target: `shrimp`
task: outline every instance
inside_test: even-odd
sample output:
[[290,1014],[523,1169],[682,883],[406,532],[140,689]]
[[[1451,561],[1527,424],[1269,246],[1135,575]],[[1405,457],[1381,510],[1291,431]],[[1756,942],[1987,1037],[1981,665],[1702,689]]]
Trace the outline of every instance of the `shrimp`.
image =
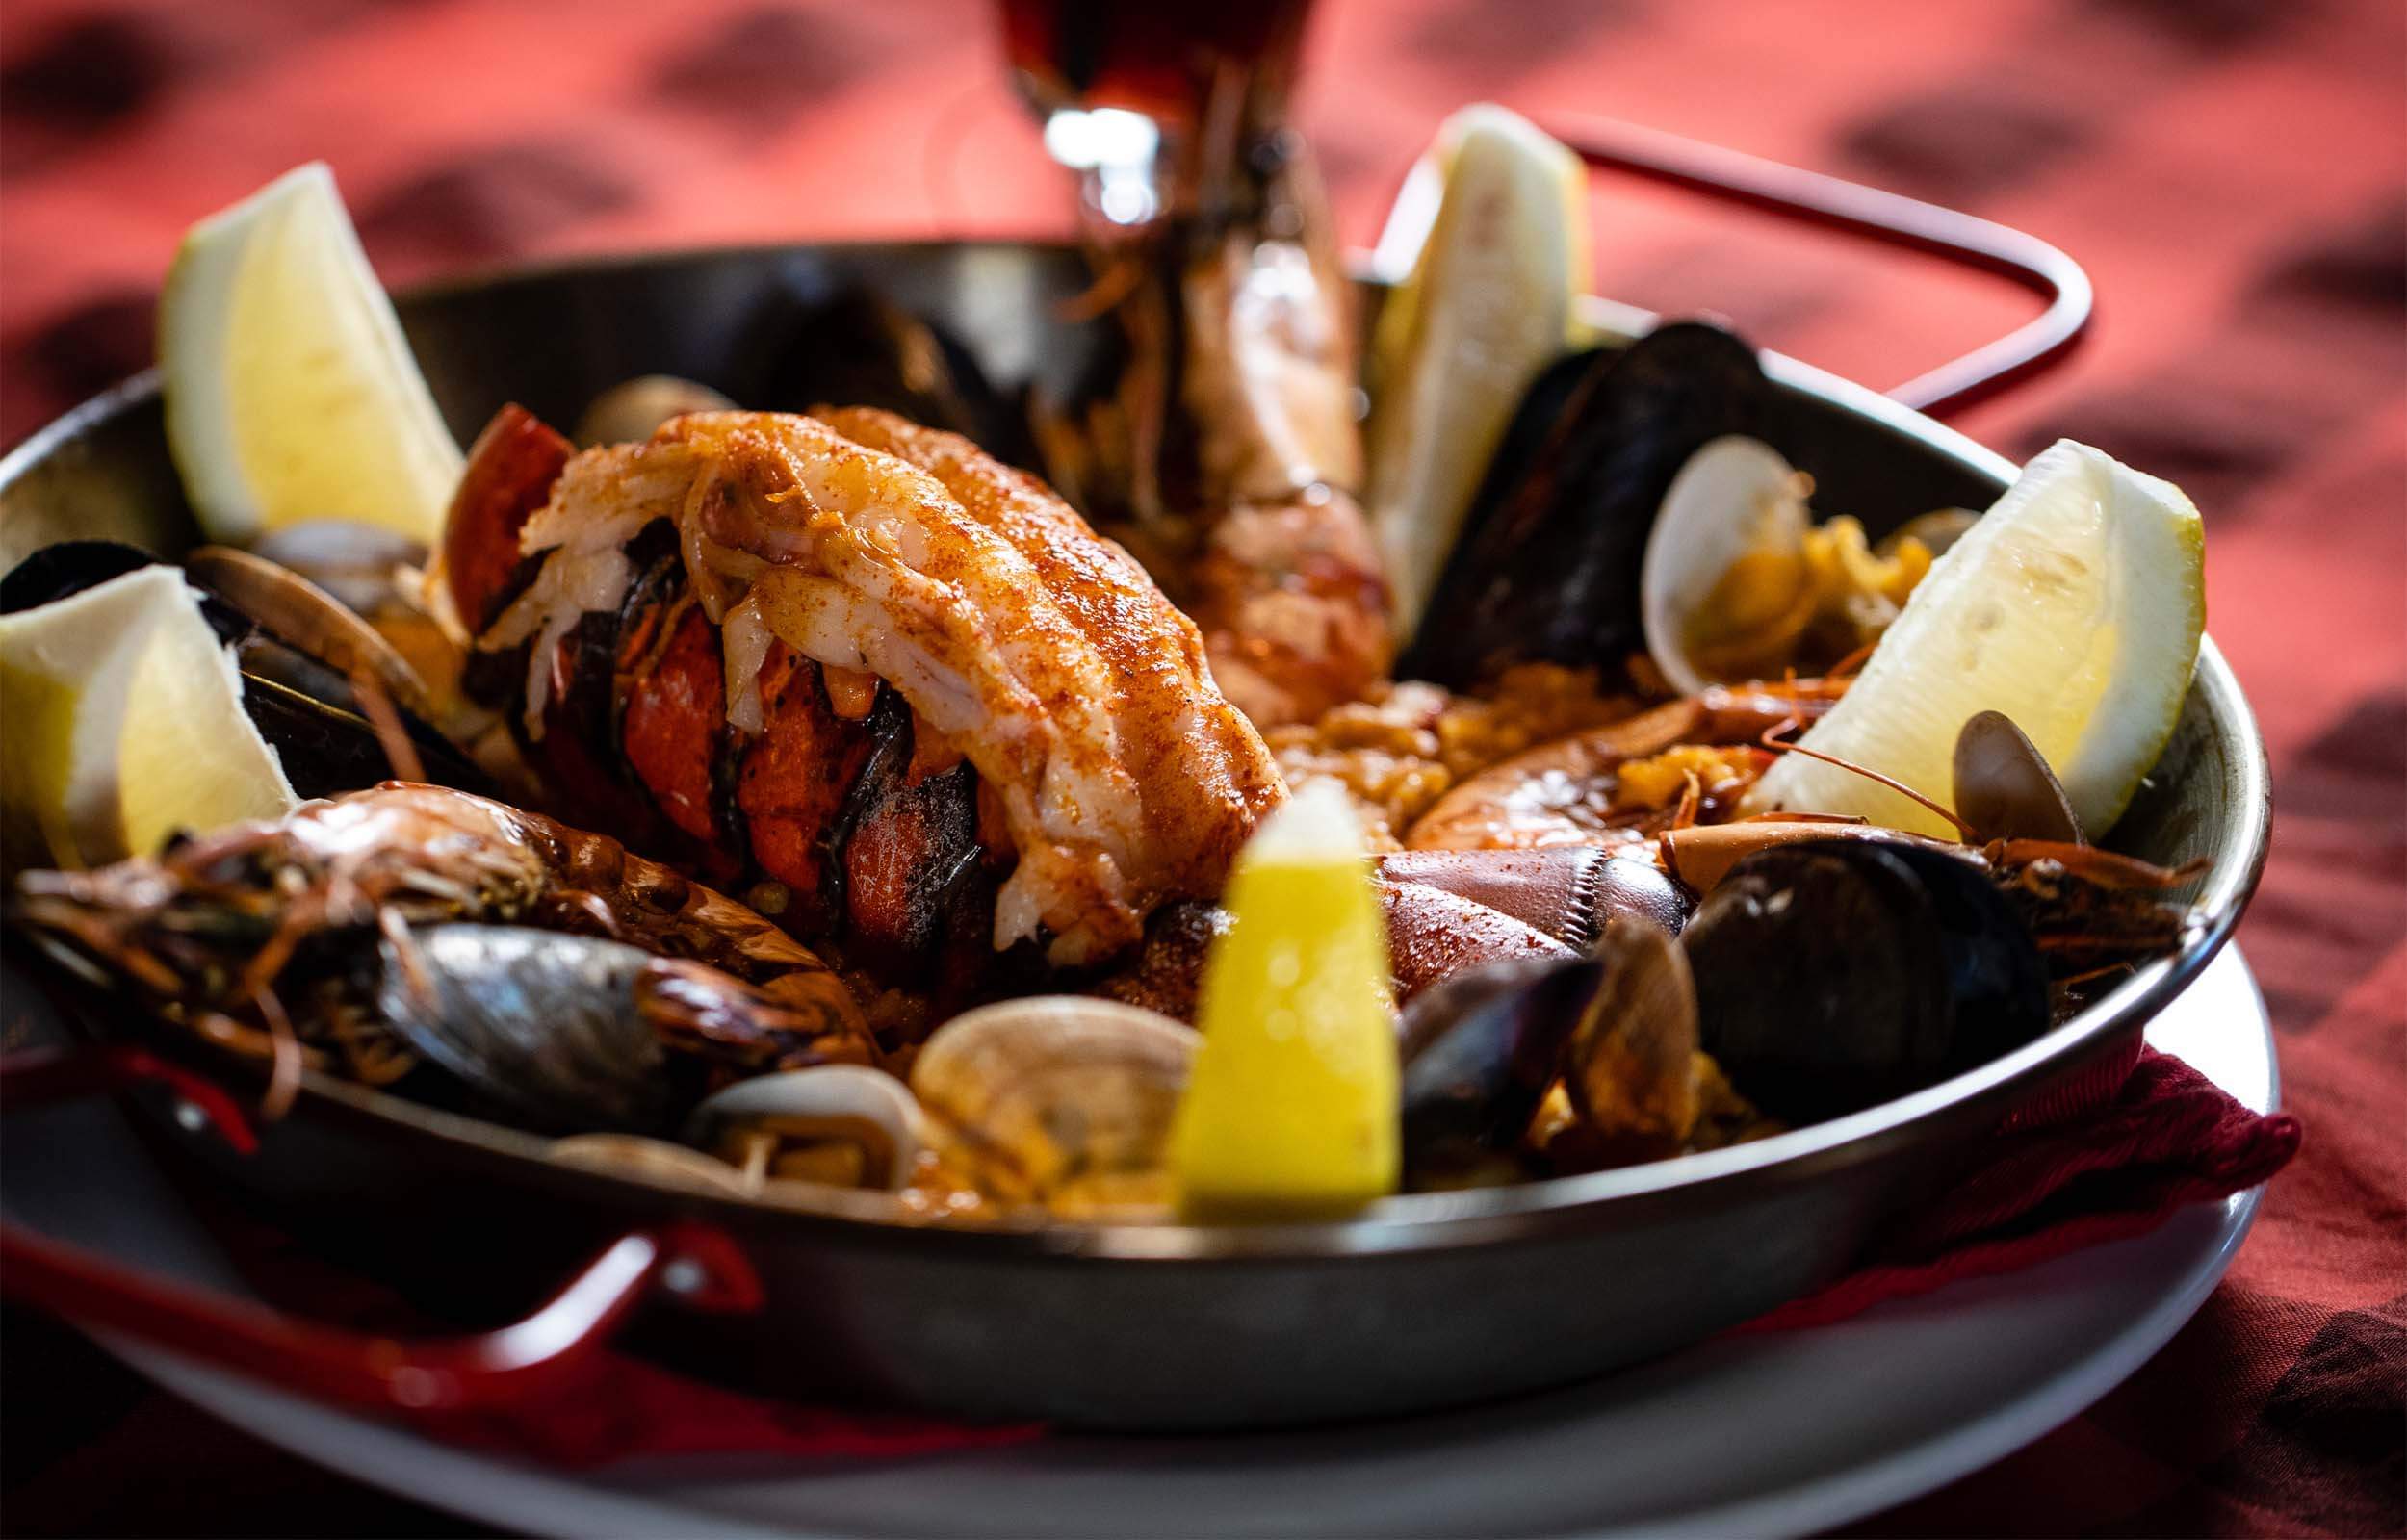
[[873,1063],[878,1053],[849,990],[819,958],[757,913],[600,835],[452,788],[392,782],[173,845],[163,854],[88,871],[26,871],[16,881],[11,917],[221,1046],[272,1059],[286,1084],[298,1065],[332,1060],[354,1078],[382,1084],[410,1068],[410,1055],[370,1010],[373,987],[353,974],[380,938],[406,960],[412,928],[464,920],[606,936],[667,962],[642,988],[648,1014],[665,1045],[752,1070],[838,1060]]
[[1099,257],[1129,351],[1113,398],[1096,410],[1084,442],[1056,451],[1056,477],[1081,486],[1102,527],[1134,550],[1202,629],[1215,680],[1258,729],[1316,720],[1330,707],[1360,699],[1392,665],[1391,597],[1379,549],[1357,499],[1363,473],[1351,299],[1323,192],[1301,142],[1232,113],[1213,116],[1190,150],[1191,170],[1177,180],[1194,203],[1134,231],[1115,230]]
[[[1712,689],[1538,746],[1491,766],[1453,786],[1411,826],[1404,843],[1414,850],[1541,849],[1562,846],[1626,847],[1643,855],[1658,834],[1681,817],[1724,809],[1735,803],[1770,759],[1769,752],[1749,748],[1768,729],[1821,713],[1839,693],[1823,680]],[[1695,763],[1717,778],[1697,790],[1711,805],[1703,808],[1627,797],[1619,772],[1632,763],[1693,747],[1733,746],[1721,752],[1694,756]]]

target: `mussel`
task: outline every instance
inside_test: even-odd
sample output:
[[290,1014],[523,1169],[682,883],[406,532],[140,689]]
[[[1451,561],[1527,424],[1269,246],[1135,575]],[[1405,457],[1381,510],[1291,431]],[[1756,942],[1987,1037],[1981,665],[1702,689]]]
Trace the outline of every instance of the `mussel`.
[[[202,614],[232,651],[244,680],[244,707],[279,757],[295,791],[304,797],[323,796],[372,784],[398,773],[389,746],[375,726],[355,680],[367,679],[392,703],[424,779],[480,793],[491,788],[490,778],[417,714],[427,703],[415,670],[353,612],[320,587],[278,564],[246,553],[206,547],[188,574],[203,592]],[[29,608],[86,590],[159,559],[135,548],[105,540],[57,543],[33,553],[0,580],[0,613]]]
[[455,924],[427,927],[380,942],[376,1014],[408,1047],[466,1090],[475,1100],[539,1128],[575,1131],[663,1132],[699,1088],[679,1085],[664,1044],[634,1003],[638,983],[660,960],[635,947],[603,939],[509,927]]
[[[1584,1010],[1567,1041],[1565,1082],[1586,1165],[1618,1164],[1677,1154],[1691,1137],[1707,1103],[1698,1070],[1699,1029],[1695,989],[1684,950],[1666,931],[1631,918],[1616,918],[1598,949],[1597,958],[1606,964],[1599,991]],[[1560,1163],[1568,1151],[1550,1149]]]
[[1616,914],[1588,956],[1495,965],[1464,973],[1411,1003],[1400,1021],[1402,1140],[1408,1183],[1419,1187],[1456,1186],[1532,1174],[1533,1155],[1548,1170],[1584,1169],[1675,1154],[1687,1146],[1710,1100],[1699,1056],[1695,996],[1679,943],[1660,925],[1637,914]]
[[1856,838],[1783,843],[1738,861],[1700,905],[1681,938],[1695,984],[1700,1041],[1745,1095],[1793,1124],[1819,1121],[1901,1096],[2004,1055],[2044,1033],[2051,1021],[2048,973],[2030,933],[1980,863],[1934,847]]
[[2064,787],[2035,745],[2006,713],[1986,709],[1968,718],[1959,731],[1952,760],[1954,810],[1983,838],[2019,838],[2083,844],[2085,837]]
[[1545,1095],[1559,1078],[1566,1043],[1605,981],[1608,966],[1600,959],[1583,958],[1496,964],[1460,974],[1411,1002],[1400,1020],[1402,1145],[1408,1183],[1417,1186],[1447,1186],[1523,1174],[1514,1153]]
[[[781,1104],[800,1117],[820,1107],[828,1117],[901,1124],[851,1077],[791,1078],[822,1068],[868,1069],[828,1060],[852,1048],[812,1036],[819,1016],[770,988],[751,986],[715,966],[585,934],[456,920],[409,928],[389,923],[374,953],[353,1032],[379,1028],[449,1084],[422,1088],[431,1099],[465,1100],[518,1124],[551,1132],[669,1133],[712,1088],[734,1076],[782,1083],[758,1100],[722,1101],[694,1130],[713,1138],[738,1116],[766,1117]],[[917,1149],[901,1133],[881,1143],[889,1162],[906,1164]],[[351,1010],[339,988],[327,989],[323,1006],[337,1013]]]
[[1599,349],[1561,359],[1534,382],[1508,430],[1398,674],[1458,687],[1473,686],[1513,661],[1542,660],[1618,671],[1643,645],[1640,573],[1650,531],[1674,476],[1700,447],[1722,434],[1763,436],[1773,395],[1751,346],[1719,326],[1685,321],[1666,324],[1620,350]]

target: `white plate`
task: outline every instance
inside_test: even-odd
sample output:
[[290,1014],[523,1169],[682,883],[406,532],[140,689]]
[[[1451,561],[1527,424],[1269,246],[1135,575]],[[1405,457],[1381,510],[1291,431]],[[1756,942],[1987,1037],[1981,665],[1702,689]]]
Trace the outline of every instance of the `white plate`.
[[[1580,1388],[1449,1414],[1317,1431],[1204,1439],[1063,1437],[1001,1450],[854,1465],[723,1460],[570,1476],[441,1446],[120,1340],[108,1345],[157,1381],[259,1437],[350,1476],[503,1527],[557,1535],[988,1534],[1789,1534],[1824,1528],[1911,1499],[2007,1454],[2074,1416],[2145,1362],[2192,1315],[2225,1271],[2257,1209],[2256,1193],[2184,1213],[2154,1234],[1880,1308],[1833,1327],[1717,1341]],[[2277,1078],[2264,1003],[2237,952],[2228,950],[2152,1027],[2151,1043],[2186,1058],[2252,1109],[2275,1105]],[[234,1288],[221,1257],[160,1182],[120,1131],[116,1142],[81,1143],[79,1212],[111,1216],[106,1241],[134,1261]],[[29,1173],[12,1166],[13,1200]]]

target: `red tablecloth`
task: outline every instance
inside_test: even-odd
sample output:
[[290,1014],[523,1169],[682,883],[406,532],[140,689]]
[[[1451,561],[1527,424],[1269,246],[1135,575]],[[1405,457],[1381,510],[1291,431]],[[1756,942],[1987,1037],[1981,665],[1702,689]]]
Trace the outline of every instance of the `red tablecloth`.
[[[2251,693],[2271,745],[2281,812],[2272,865],[2241,936],[2279,1029],[2287,1097],[2311,1132],[2225,1284],[2165,1352],[2090,1412],[2019,1455],[1865,1527],[1883,1533],[2368,1533],[2402,1529],[2407,1287],[2407,15],[2391,0],[1954,0],[1954,4],[1647,5],[1631,0],[1324,0],[1303,102],[1351,237],[1367,242],[1402,171],[1446,110],[1466,99],[1627,117],[1967,208],[2054,240],[2087,264],[2103,297],[2094,339],[2070,367],[1960,419],[1972,434],[2016,456],[2070,433],[2184,484],[2210,521],[2210,627]],[[429,4],[14,0],[0,15],[0,442],[148,360],[151,295],[180,229],[303,158],[333,162],[381,272],[397,283],[475,265],[580,250],[875,234],[1053,232],[1062,192],[1001,80],[990,15],[968,1]],[[67,1336],[13,1313],[7,1321],[1,1523],[14,1532],[457,1532],[457,1522],[314,1472],[145,1389]],[[1881,386],[2012,325],[2030,302],[2007,287],[1624,182],[1603,182],[1593,195],[1598,289],[1658,309],[1721,311],[1764,343]]]

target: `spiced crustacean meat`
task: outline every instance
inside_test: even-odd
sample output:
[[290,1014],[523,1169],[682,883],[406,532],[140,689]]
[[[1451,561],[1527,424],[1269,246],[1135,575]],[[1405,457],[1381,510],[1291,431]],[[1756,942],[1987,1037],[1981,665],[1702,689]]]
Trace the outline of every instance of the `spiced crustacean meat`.
[[[674,528],[679,597],[690,593],[710,629],[698,651],[718,655],[733,751],[754,752],[782,722],[764,666],[780,646],[825,674],[830,701],[851,680],[898,693],[916,727],[915,765],[936,746],[966,759],[999,812],[1015,863],[994,899],[993,944],[1042,937],[1055,964],[1097,962],[1135,940],[1145,917],[1166,899],[1215,894],[1237,846],[1285,791],[1262,740],[1213,685],[1198,633],[1133,562],[1037,482],[995,462],[965,440],[859,408],[815,416],[750,412],[698,413],[670,421],[647,443],[591,449],[569,460],[518,535],[521,553],[541,558],[532,579],[477,642],[487,653],[531,643],[520,717],[531,740],[550,731],[546,706],[584,616],[618,611],[639,576],[628,549],[659,524]],[[634,720],[649,680],[636,681],[626,715]]]

